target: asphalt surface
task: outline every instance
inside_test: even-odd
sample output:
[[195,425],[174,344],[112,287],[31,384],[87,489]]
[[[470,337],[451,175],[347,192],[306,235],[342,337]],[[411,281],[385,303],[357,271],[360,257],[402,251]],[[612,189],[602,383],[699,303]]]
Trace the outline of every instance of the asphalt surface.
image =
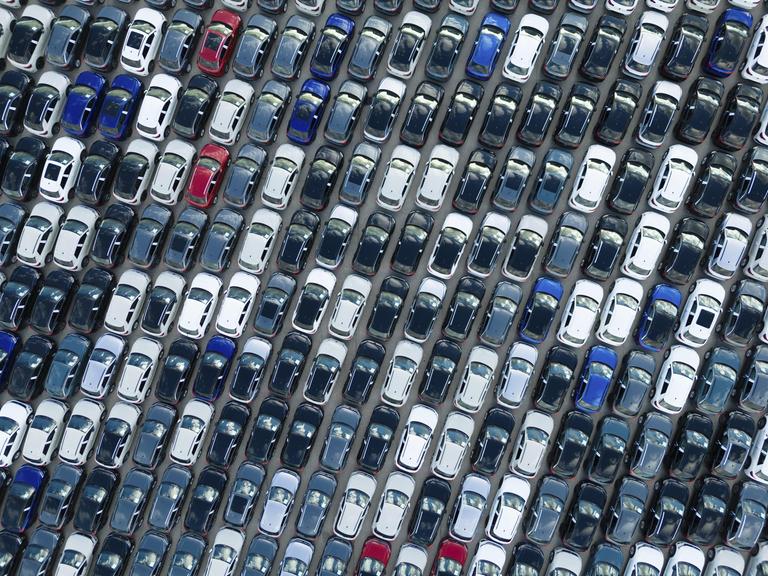
[[[389,269],[388,263],[407,215],[414,207],[415,190],[418,183],[416,179],[401,210],[394,214],[397,221],[397,226],[379,272],[372,280],[373,286],[370,297],[354,338],[348,344],[349,352],[341,374],[335,386],[330,399],[323,409],[325,416],[307,467],[301,471],[302,483],[297,496],[297,500],[284,532],[280,538],[279,560],[284,552],[288,540],[296,535],[295,526],[307,482],[311,474],[319,468],[318,460],[328,425],[335,407],[343,402],[341,392],[349,366],[359,343],[367,336],[365,326],[372,308],[372,302],[384,278],[394,273]],[[398,340],[403,337],[402,328],[409,308],[419,282],[425,275],[428,256],[437,238],[440,225],[451,210],[450,200],[461,177],[456,174],[442,209],[436,215],[436,223],[419,270],[416,275],[408,279],[411,289],[394,337],[386,344],[387,354],[380,376],[368,402],[360,408],[362,419],[346,467],[337,474],[338,488],[321,534],[314,539],[315,553],[309,574],[314,574],[325,542],[332,536],[334,519],[349,474],[357,468],[355,457],[364,435],[365,426],[372,411],[379,404],[378,397],[389,360]],[[380,210],[375,203],[376,192],[383,176],[386,161],[390,156],[393,149],[399,142],[397,137],[405,115],[405,111],[417,85],[425,78],[424,69],[429,49],[442,19],[448,12],[448,0],[443,0],[441,8],[432,18],[432,29],[413,78],[407,81],[408,91],[399,117],[389,141],[382,145],[382,157],[367,202],[359,208],[358,223],[342,264],[336,271],[337,281],[333,302],[346,275],[352,272],[350,263],[368,216],[375,210]],[[450,98],[459,82],[465,78],[464,67],[489,2],[483,1],[477,13],[470,18],[470,29],[455,71],[451,79],[443,83],[446,93],[437,121],[422,152],[422,162],[417,172],[419,178],[432,146],[439,143],[437,132]],[[394,455],[403,425],[412,406],[418,402],[416,390],[412,390],[406,405],[400,408],[401,424],[395,435],[395,441],[382,471],[377,474],[378,488],[358,538],[354,543],[355,549],[353,561],[357,560],[363,542],[371,533],[371,523],[374,518],[379,498],[389,472],[394,469]],[[461,158],[458,169],[462,169],[471,152],[478,147],[477,136],[482,124],[482,119],[496,84],[502,80],[501,69],[510,46],[509,37],[504,45],[500,61],[492,80],[485,83],[485,94],[468,140],[460,149]],[[281,440],[276,448],[273,460],[266,468],[267,474],[257,508],[252,520],[246,531],[246,541],[238,568],[239,572],[249,541],[256,535],[267,488],[274,472],[281,467],[279,456],[285,436],[285,428]],[[600,84],[601,99],[596,111],[601,110],[613,82],[620,74],[621,60],[630,40],[635,25],[645,7],[641,5],[628,18],[628,31],[613,65],[610,77]],[[452,400],[470,348],[480,342],[475,338],[480,322],[478,318],[470,337],[462,346],[464,352],[460,369],[444,403],[438,408],[440,419],[436,432],[440,432],[447,414],[454,409]],[[513,131],[505,147],[497,153],[498,164],[494,174],[494,179],[479,213],[472,218],[475,225],[473,236],[485,214],[491,209],[489,200],[493,186],[511,146],[517,144],[515,133],[522,117],[521,109],[517,115]],[[433,334],[429,341],[424,344],[424,360],[414,388],[418,385],[424,365],[435,341],[440,337],[439,328],[447,311],[449,300],[459,279],[465,272],[467,249],[453,278],[448,283],[448,296]],[[228,494],[237,468],[244,458],[245,448],[258,406],[270,394],[264,382],[257,397],[251,405],[252,416],[238,452],[238,456],[228,472],[230,481],[224,499]],[[449,516],[463,476],[471,470],[467,453],[460,473],[451,484],[454,488],[451,501],[441,527],[438,538],[428,551],[430,555],[428,570],[435,555],[440,540],[448,534]],[[399,23],[405,13],[412,8],[412,1],[406,0],[403,14],[388,19],[394,26],[392,39],[389,43],[375,80],[369,83],[369,94],[373,94],[378,84],[386,75],[386,61]],[[421,470],[414,475],[417,483],[414,498],[418,494],[424,479],[430,475],[430,462],[438,441],[436,434]],[[542,367],[546,351],[556,343],[554,335],[560,319],[558,314],[547,341],[539,347],[539,360],[534,376],[533,383]],[[398,538],[392,543],[393,555],[387,570],[391,574],[400,545],[407,541],[407,524],[413,511],[413,507],[407,514],[405,523]],[[600,16],[605,13],[603,2],[599,2],[597,8],[588,16],[590,24],[585,40],[582,44],[577,63],[581,61],[585,46]],[[476,424],[470,447],[474,442],[485,414],[495,403],[494,393],[489,392],[484,407],[474,416]],[[280,334],[272,339],[273,349],[271,360],[265,371],[265,376],[270,373],[274,359],[284,337],[291,330],[289,317]],[[557,218],[567,207],[567,197],[573,182],[571,178],[554,214],[547,219],[550,224],[549,241]],[[502,262],[498,262],[494,273],[486,281],[486,294],[480,310],[484,311],[495,284],[502,279],[500,272]],[[523,87],[524,93],[521,108],[525,105],[536,81],[541,79],[542,54],[537,63],[534,75]],[[580,254],[580,259],[584,254],[596,222],[603,213],[609,211],[604,203],[595,213],[588,216],[590,227]],[[547,47],[551,40],[561,16],[566,10],[566,2],[560,2],[555,13],[549,17],[550,31],[547,37]],[[310,78],[309,65],[312,50],[305,60],[300,77],[291,83],[294,99],[304,80]],[[345,159],[344,170],[356,144],[362,141],[362,120],[358,125],[350,144],[343,148]],[[327,325],[330,315],[330,309],[325,315],[319,331],[312,337],[313,347],[312,358],[318,347],[327,334]],[[291,421],[296,406],[303,401],[301,390],[308,373],[306,369],[296,391],[290,401],[291,411],[287,422]],[[298,200],[300,185],[295,191],[288,206],[282,213],[285,225],[294,211],[300,207]],[[550,136],[541,147],[535,150],[537,157],[537,165],[534,169],[534,176],[546,153],[554,143],[550,139],[554,129],[553,125],[550,130]],[[287,125],[287,116],[280,127],[277,142],[268,147],[270,160],[279,145],[287,141],[285,133]],[[507,469],[510,451],[509,446],[501,469],[492,479],[492,497]],[[583,277],[577,265],[567,279],[563,281],[565,292],[564,303],[574,282]],[[514,411],[517,425],[512,437],[514,441],[531,399],[526,399],[522,405]],[[580,147],[574,151],[574,167],[578,166],[585,151],[593,142],[591,132]],[[317,32],[321,29],[327,16],[335,9],[333,1],[327,0],[322,16],[314,18]],[[522,284],[525,300],[536,278],[544,273],[540,265],[541,257],[529,281]],[[521,17],[529,10],[523,1],[511,17],[512,29],[511,37]],[[685,9],[682,0],[675,11],[669,15],[670,26],[665,45],[669,40],[673,26]],[[482,535],[489,507],[479,526],[474,541],[468,545],[471,558]],[[573,82],[584,79],[579,77],[578,71],[574,70],[566,81],[561,83],[565,100]],[[357,24],[356,35],[367,17],[374,14],[373,1],[368,1],[364,15],[354,18]],[[521,201],[520,206],[511,216],[513,232],[521,217],[528,211],[525,201]],[[180,535],[184,530],[181,520],[171,532],[173,542],[166,560],[168,562]],[[242,234],[233,258],[234,263],[223,275],[225,285],[232,273],[238,270],[236,258],[244,238]],[[321,133],[314,143],[305,147],[307,162],[312,159],[317,148],[324,143]],[[208,538],[210,544],[218,529],[225,525],[222,518],[225,499]],[[287,13],[276,17],[280,31],[289,17],[296,12],[293,0],[289,0],[289,9]],[[332,95],[336,94],[340,85],[346,78],[346,66],[347,56],[338,78],[331,83]],[[643,101],[659,77],[655,72],[643,81]],[[626,218],[631,231],[640,214],[648,209],[644,200],[634,214]],[[331,202],[321,215],[322,225],[326,222],[331,211],[338,201],[337,189],[331,197]],[[299,288],[303,285],[306,275],[315,265],[314,250],[304,271],[297,278]],[[707,44],[712,35],[717,17],[727,6],[722,2],[717,12],[709,17],[710,27],[707,37]],[[516,326],[506,344],[498,350],[501,367],[509,345],[515,340]],[[657,168],[665,149],[676,141],[671,134],[662,148],[654,153]],[[276,268],[274,251],[268,269],[260,275],[263,285]],[[617,158],[621,158],[626,149],[636,144],[628,137],[625,142],[615,148]],[[572,400],[568,398],[560,413],[556,417],[555,433],[559,428],[559,419],[572,408]],[[695,147],[701,159],[713,146],[708,139],[704,144]],[[690,78],[683,83],[683,96],[700,72],[698,65]],[[642,283],[647,291],[662,280],[657,274]],[[112,2],[133,14],[143,3],[124,4]],[[251,213],[262,205],[257,201],[243,212],[246,222],[250,222]],[[620,358],[635,347],[631,339],[617,351]],[[195,480],[206,463],[204,453],[194,467]],[[683,207],[670,216],[673,225],[678,219],[689,215]],[[261,86],[272,77],[268,69],[262,78],[255,83],[258,95]],[[162,340],[165,348],[180,335],[175,330]],[[735,73],[731,78],[725,79],[726,91],[742,78]],[[246,332],[239,341],[240,348],[247,338],[255,334],[250,321]],[[120,472],[123,477],[135,465],[129,457]],[[156,478],[160,479],[169,461],[168,457],[155,471]],[[137,543],[148,526],[145,521],[132,539]],[[226,393],[216,402],[217,414],[229,399]],[[578,477],[568,482],[572,496],[577,485],[584,478]],[[152,392],[142,408],[146,411],[157,400]],[[607,294],[613,282],[621,274],[615,273],[610,279],[603,284]],[[204,13],[205,23],[209,21],[214,10],[220,7],[218,0],[212,9]],[[202,268],[197,264],[186,276],[189,282]],[[596,428],[602,417],[611,412],[607,407],[594,418]],[[148,273],[155,278],[164,268],[162,262]],[[752,12],[756,22],[765,9],[762,4]],[[183,201],[172,208],[176,217],[186,205]],[[108,524],[98,535],[101,543],[109,532]],[[114,391],[106,401],[108,409],[117,399]],[[220,88],[233,76],[231,72],[226,76],[218,80]],[[208,211],[211,216],[225,205],[220,202]],[[717,344],[717,337],[713,337],[700,353]],[[144,334],[138,329],[129,338],[130,343]],[[214,332],[213,327],[200,343],[201,349]],[[593,341],[589,343],[580,350],[580,369],[584,354]],[[181,78],[185,86],[189,77],[198,71],[194,65],[192,72]],[[63,529],[63,536],[70,534],[73,529],[71,522]],[[532,483],[534,488],[537,480],[547,472],[545,465],[538,476]],[[209,140],[205,136],[194,145],[201,147]],[[33,334],[29,328],[21,332],[25,339]],[[121,269],[114,271],[118,274],[132,265],[127,261]],[[255,6],[243,17],[244,21],[257,10]],[[244,129],[239,145],[232,150],[247,142]],[[726,284],[731,285],[743,277],[738,273],[735,278]],[[82,396],[78,393],[70,402],[71,407]],[[638,418],[631,418],[630,425],[634,431]],[[549,547],[545,547],[545,553],[560,542],[554,540]],[[3,402],[10,398],[5,391],[0,397]],[[44,69],[35,74],[36,79],[45,70],[51,69],[47,64]],[[521,530],[515,542],[525,540]],[[531,178],[527,193],[531,191],[535,178]],[[713,230],[716,218],[707,221]],[[55,267],[52,263],[45,269],[46,274]],[[35,406],[44,398],[44,394],[33,402]],[[93,469],[94,462],[89,462],[86,471]],[[621,469],[618,479],[627,473],[626,469]],[[508,551],[508,561],[512,549],[512,545],[505,547]],[[127,149],[128,142],[121,143],[122,150]],[[613,486],[606,486],[611,498]],[[103,214],[107,206],[101,206],[98,211]],[[119,67],[111,75],[123,73]],[[94,343],[101,332],[92,335]],[[73,79],[78,71],[67,74]],[[353,565],[349,565],[348,573],[353,573]],[[597,111],[590,126],[596,123]],[[92,14],[97,13],[97,8],[90,8]],[[636,123],[640,115],[638,111],[634,118]],[[21,464],[21,460],[14,465],[14,470]],[[26,203],[29,210],[34,201]],[[4,272],[8,275],[12,271],[10,267]],[[289,315],[293,313],[295,297]],[[506,246],[501,257],[506,257]],[[66,209],[70,208],[75,202],[70,202]],[[137,213],[141,213],[142,206],[137,208]],[[55,459],[50,470],[58,463]],[[659,354],[657,366],[662,362]],[[629,552],[625,546],[625,559]],[[738,153],[736,158],[741,159],[742,153]],[[169,569],[166,563],[163,574]],[[650,410],[650,405],[646,405],[645,411]],[[168,19],[173,11],[167,11]],[[160,143],[160,149],[164,149],[164,143]],[[89,139],[89,144],[98,138]],[[208,439],[203,450],[207,450]],[[601,533],[596,542],[603,538]],[[703,54],[698,56],[701,63]],[[177,8],[183,7],[180,1]],[[703,271],[696,276],[703,276]],[[302,177],[306,172],[306,164]]]

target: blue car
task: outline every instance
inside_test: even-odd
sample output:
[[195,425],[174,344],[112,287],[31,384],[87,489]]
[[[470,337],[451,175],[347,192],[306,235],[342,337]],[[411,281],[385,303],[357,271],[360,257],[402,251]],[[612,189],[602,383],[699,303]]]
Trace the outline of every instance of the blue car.
[[204,351],[193,386],[193,393],[195,397],[214,403],[221,395],[237,349],[235,342],[231,339],[217,334],[209,340]]
[[26,463],[18,469],[12,480],[7,492],[0,520],[4,529],[18,533],[24,532],[34,521],[40,499],[43,493],[47,478],[47,470]]
[[466,74],[471,77],[482,80],[488,80],[492,76],[503,46],[510,29],[510,23],[508,19],[500,14],[492,12],[486,15],[483,20],[470,57],[466,66]]
[[64,107],[61,119],[61,125],[65,132],[76,137],[90,136],[95,131],[95,122],[100,104],[107,89],[108,82],[105,77],[100,74],[89,71],[83,71],[77,77],[74,84],[68,94]]
[[608,393],[618,362],[617,354],[608,347],[597,345],[589,349],[574,395],[575,405],[581,411],[589,413],[596,413],[602,408]]
[[111,86],[104,99],[98,122],[98,130],[106,139],[118,141],[122,140],[129,136],[135,115],[138,109],[143,92],[143,83],[132,75],[120,74],[113,79]]
[[19,337],[12,333],[4,331],[0,331],[0,391],[6,390],[7,380],[9,376],[17,353],[20,347],[20,341]]
[[524,341],[533,344],[540,344],[546,339],[563,295],[563,289],[561,283],[557,280],[541,276],[536,282],[526,304],[518,326],[519,337]]
[[676,288],[666,284],[659,284],[653,288],[649,296],[636,332],[636,338],[639,345],[647,351],[659,352],[665,345],[676,323],[682,301],[681,292]]
[[310,71],[314,77],[324,80],[332,80],[337,76],[342,62],[349,47],[355,28],[355,24],[353,20],[339,13],[334,13],[329,16],[316,44],[310,64]]
[[309,144],[314,140],[330,95],[330,88],[326,83],[312,79],[305,81],[295,102],[288,126],[287,135],[289,139],[298,144]]
[[715,32],[711,41],[703,64],[706,71],[714,76],[723,78],[731,75],[736,69],[741,59],[742,53],[750,38],[750,32],[753,22],[753,18],[749,12],[735,8],[730,8],[723,12],[717,22]]

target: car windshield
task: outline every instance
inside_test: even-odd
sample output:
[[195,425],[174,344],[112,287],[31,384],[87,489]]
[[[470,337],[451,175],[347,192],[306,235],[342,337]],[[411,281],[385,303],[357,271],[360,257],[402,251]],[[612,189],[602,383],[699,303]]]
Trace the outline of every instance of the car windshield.
[[71,549],[65,549],[61,556],[60,563],[66,566],[74,568],[78,570],[85,564],[86,558],[83,554],[75,550]]
[[204,485],[199,485],[195,490],[195,499],[200,500],[204,502],[211,503],[215,502],[219,495],[219,491],[214,488],[210,486]]
[[521,372],[525,374],[529,375],[533,372],[534,366],[529,362],[523,359],[519,358],[512,358],[509,362],[509,367],[510,371],[515,372]]
[[671,368],[672,375],[681,376],[687,379],[691,380],[695,379],[696,373],[691,367],[687,365],[680,362],[673,362]]
[[363,492],[359,490],[351,489],[353,490],[348,490],[345,496],[345,502],[351,504],[355,505],[361,508],[365,508],[370,500],[368,495]]
[[445,574],[460,575],[463,569],[463,565],[455,560],[444,557],[440,557],[438,561],[437,571],[440,575]]
[[201,419],[194,416],[188,415],[184,415],[181,420],[181,428],[186,429],[198,434],[202,431],[204,427],[204,423]]
[[191,573],[196,563],[195,557],[191,554],[177,551],[174,555],[172,561],[172,566],[182,568],[182,569]]
[[304,576],[307,571],[307,565],[299,559],[293,557],[289,557],[284,560],[282,567],[282,571],[291,574],[298,576]]
[[370,426],[369,431],[370,436],[384,440],[388,441],[392,438],[393,432],[389,427],[379,424],[374,423]]
[[637,576],[659,576],[659,571],[655,567],[647,563],[639,562],[637,565]]
[[674,566],[672,572],[673,576],[698,576],[702,573],[697,567],[689,563],[685,562],[677,562]]
[[257,419],[256,423],[256,427],[262,429],[274,432],[279,429],[280,425],[280,421],[276,418],[272,416],[264,414],[260,414]]
[[352,430],[348,427],[344,425],[340,424],[333,424],[330,429],[329,433],[330,437],[342,439],[348,441],[353,437]]
[[458,445],[463,448],[467,446],[469,441],[469,437],[464,432],[454,429],[449,429],[446,433],[446,438],[448,442]]
[[293,433],[299,436],[307,438],[311,438],[314,434],[316,430],[315,426],[309,423],[301,421],[297,421],[293,423],[292,430]]
[[462,493],[462,499],[464,504],[468,506],[476,509],[481,510],[485,507],[486,499],[478,493],[470,491]]
[[385,503],[404,509],[408,506],[409,501],[409,497],[405,494],[399,491],[395,490],[388,490],[385,492],[384,499]]
[[480,560],[477,564],[477,573],[486,576],[500,576],[502,572],[500,568],[495,564],[484,560]]
[[293,497],[293,494],[284,488],[277,486],[273,486],[269,492],[269,500],[279,503],[286,506],[290,503]]

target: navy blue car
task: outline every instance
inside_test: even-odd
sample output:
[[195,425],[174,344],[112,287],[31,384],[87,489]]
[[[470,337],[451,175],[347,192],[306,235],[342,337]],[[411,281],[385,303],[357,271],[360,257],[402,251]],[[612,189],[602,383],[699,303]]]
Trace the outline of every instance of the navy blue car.
[[466,75],[481,80],[488,80],[492,76],[503,46],[510,29],[510,23],[508,19],[500,14],[491,12],[484,17],[470,56],[466,66]]
[[331,81],[337,76],[342,62],[349,47],[354,33],[355,25],[353,20],[339,13],[333,13],[327,18],[326,23],[319,36],[310,64],[310,70],[313,76],[322,80]]
[[304,81],[300,93],[296,99],[290,119],[287,134],[289,139],[299,144],[309,144],[314,140],[330,95],[330,88],[326,83],[312,79]]
[[665,345],[675,325],[682,301],[682,297],[678,288],[665,284],[659,284],[652,289],[649,296],[636,332],[637,343],[643,348],[653,352],[659,352]]
[[711,75],[722,78],[730,76],[735,70],[741,58],[742,53],[749,40],[753,19],[749,12],[736,8],[731,8],[724,11],[718,20],[714,35],[710,43],[703,65],[704,69]]
[[47,470],[26,464],[18,469],[8,489],[0,519],[4,529],[19,533],[24,532],[30,525],[34,521],[40,499],[43,493],[47,478]]
[[235,342],[229,338],[217,335],[211,338],[207,343],[193,386],[193,392],[196,397],[213,403],[221,394],[237,349]]
[[126,74],[122,74],[114,77],[111,86],[104,99],[98,120],[98,130],[105,138],[118,141],[127,138],[130,132],[134,117],[138,109],[144,90],[142,82],[133,76]]
[[535,283],[524,310],[518,328],[520,339],[531,344],[540,344],[546,339],[563,295],[563,288],[559,281],[545,277],[540,277]]
[[21,346],[20,338],[11,332],[0,331],[0,391],[5,389],[15,358]]

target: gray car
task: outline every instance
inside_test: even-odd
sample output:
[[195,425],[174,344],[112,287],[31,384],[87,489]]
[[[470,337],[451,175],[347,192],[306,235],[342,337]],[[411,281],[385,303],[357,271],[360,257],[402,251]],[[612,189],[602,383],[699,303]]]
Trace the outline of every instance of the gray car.
[[297,530],[299,534],[312,538],[317,536],[321,530],[337,487],[337,482],[332,476],[324,472],[316,472],[310,477],[297,521]]
[[125,351],[126,341],[119,336],[112,334],[103,334],[97,341],[88,359],[81,383],[80,388],[83,393],[96,398],[103,398],[108,394],[113,384],[116,372],[121,363]]
[[230,524],[239,527],[245,527],[249,522],[259,496],[265,475],[265,471],[260,465],[245,461],[239,466],[229,494],[224,513],[224,520]]
[[332,471],[340,471],[344,466],[360,421],[360,414],[356,409],[346,405],[336,407],[331,420],[320,460],[321,465],[325,468]]

